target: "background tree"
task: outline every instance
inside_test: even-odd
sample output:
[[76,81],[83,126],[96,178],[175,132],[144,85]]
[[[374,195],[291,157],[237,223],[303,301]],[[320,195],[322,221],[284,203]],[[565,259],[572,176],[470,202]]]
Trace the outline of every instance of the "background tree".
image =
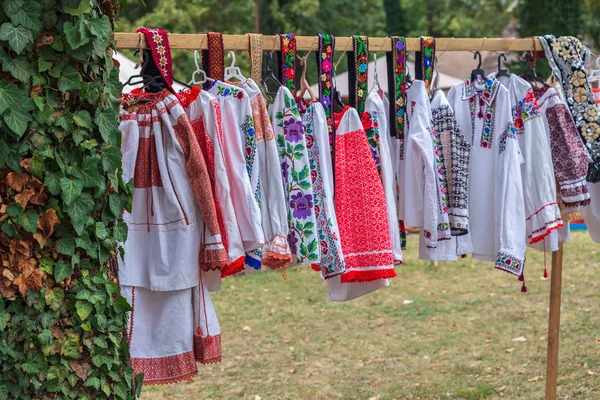
[[0,168],[0,399],[56,398],[87,400],[103,398],[132,399],[141,386],[133,382],[124,330],[129,304],[119,293],[116,266],[117,242],[126,240],[127,228],[120,214],[131,198],[131,189],[121,179],[121,161],[118,111],[121,88],[117,69],[111,59],[111,25],[115,4],[109,0],[7,0],[1,2],[0,17]]

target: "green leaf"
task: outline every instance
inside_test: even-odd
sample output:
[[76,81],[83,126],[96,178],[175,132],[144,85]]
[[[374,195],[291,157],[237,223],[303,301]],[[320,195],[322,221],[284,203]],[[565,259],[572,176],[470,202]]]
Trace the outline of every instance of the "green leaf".
[[[41,323],[43,328],[46,329],[50,327],[53,322],[55,318],[52,314],[48,313],[43,313],[39,315],[39,320]],[[50,305],[48,302],[48,297],[46,297],[46,304]],[[55,300],[57,299],[52,299]]]
[[[308,247],[308,251],[311,253],[314,253],[317,249],[317,243],[316,239],[314,239],[309,243]],[[305,228],[307,228],[306,225]]]
[[[89,13],[90,9],[90,1],[72,0],[66,0],[62,6],[62,10],[66,13],[75,16],[80,16]],[[79,3],[78,6],[71,7],[65,3]]]
[[46,172],[44,180],[44,183],[47,188],[51,194],[55,196],[59,194],[61,189],[60,184],[60,174],[56,172]]
[[92,158],[86,158],[83,162],[80,168],[75,168],[74,173],[77,177],[81,179],[83,186],[88,188],[95,187],[101,188],[105,184],[104,179],[100,173],[99,168],[99,160]]
[[108,345],[107,341],[104,337],[98,336],[93,339],[94,344],[98,347],[104,349],[108,349]]
[[82,181],[78,179],[70,179],[66,177],[61,177],[59,183],[62,193],[62,198],[67,206],[71,205],[81,194],[84,186]]
[[301,189],[306,190],[307,190],[311,189],[312,185],[307,181],[302,181],[298,182],[298,186],[299,185]]
[[73,23],[69,21],[64,23],[63,27],[66,40],[70,47],[74,50],[90,42],[90,38],[87,33],[87,30],[84,23],[83,18],[80,18],[77,23]]
[[45,329],[38,335],[38,339],[40,343],[44,345],[47,344],[51,343],[53,337],[51,331],[47,329]]
[[28,210],[19,216],[18,221],[22,228],[28,232],[33,233],[37,231],[37,222],[39,217],[38,213],[34,210]]
[[41,5],[34,1],[29,0],[22,8],[15,13],[10,15],[11,20],[14,25],[20,25],[28,29],[33,30],[36,34],[40,32],[42,27],[40,18],[42,9]]
[[53,65],[53,63],[44,59],[45,58],[40,57],[38,60],[38,72],[44,72],[49,70]]
[[[20,166],[21,158],[22,160],[20,153],[6,143],[4,140],[0,139],[0,168],[6,164],[11,170],[19,172],[22,170]],[[0,85],[2,84],[0,81]]]
[[35,361],[32,360],[25,363],[21,364],[21,367],[24,372],[29,373],[37,373],[41,372],[41,370],[39,366]]
[[66,357],[78,359],[81,356],[79,348],[80,344],[79,335],[75,334],[68,336],[62,344],[60,353]]
[[33,35],[31,31],[25,28],[20,26],[16,27],[9,22],[5,22],[0,28],[0,40],[4,41],[8,41],[10,46],[17,54],[21,54],[22,51],[26,48],[28,44],[33,43]]
[[72,8],[76,8],[78,7],[82,0],[63,0],[62,2],[67,6]]
[[95,227],[95,234],[97,238],[97,239],[102,240],[106,239],[108,232],[104,223],[102,222],[96,222]]
[[20,97],[24,95],[23,93],[16,85],[10,84],[3,80],[4,81],[0,81],[0,114],[2,114],[8,109],[12,108],[15,104],[15,99]]
[[113,228],[113,238],[119,242],[123,243],[125,242],[127,238],[128,232],[127,224],[125,222],[121,221]]
[[52,276],[53,272],[54,261],[49,258],[45,257],[41,259],[40,258],[40,263],[39,265],[41,270],[46,273]]
[[119,131],[118,128],[118,114],[113,109],[109,108],[105,108],[100,110],[96,112],[95,117],[95,123],[99,128],[102,137],[105,142],[112,144],[116,144],[116,139]]
[[19,80],[23,82],[28,82],[31,76],[31,66],[26,57],[22,56],[19,56],[14,58],[9,58],[6,62],[2,64],[2,70],[6,72],[10,72],[12,76]]
[[0,332],[3,332],[11,318],[11,314],[6,312],[0,312]]
[[[111,173],[118,169],[121,165],[121,152],[117,146],[112,144],[105,147],[102,153],[102,163],[104,171]],[[98,123],[97,119],[95,123]]]
[[31,158],[30,172],[34,175],[34,176],[38,178],[42,178],[44,169],[45,157],[44,157],[37,155]]
[[110,39],[111,35],[111,26],[108,18],[105,14],[102,18],[95,18],[88,21],[88,28],[91,34],[95,36],[97,40],[94,40],[100,42],[102,47],[106,48]]
[[305,165],[303,169],[301,171],[299,175],[299,179],[303,181],[304,180],[308,178],[310,174],[310,170],[309,170],[308,166]]
[[82,111],[78,111],[73,114],[73,120],[78,127],[86,128],[90,130],[94,129],[93,128],[91,117],[88,111],[84,110],[80,110]]
[[5,221],[2,225],[0,229],[2,232],[13,238],[18,238],[20,237],[14,225],[8,221]]
[[74,269],[72,265],[73,264],[62,262],[64,261],[59,261],[55,263],[54,268],[54,278],[57,283],[61,282],[72,274]]
[[124,308],[125,308],[126,311],[131,311],[133,310],[127,300],[127,299],[120,295],[117,295],[115,298],[115,304],[116,304]]
[[2,7],[6,14],[6,15],[10,16],[16,14],[23,5],[24,4],[24,0],[6,0],[2,1]]
[[105,364],[110,364],[112,363],[112,359],[108,356],[103,354],[99,354],[92,357],[92,363],[97,367],[99,367]]
[[64,293],[60,288],[56,287],[55,286],[52,290],[45,295],[45,299],[46,303],[52,310],[57,311],[59,310],[62,305],[64,297]]
[[95,389],[95,390],[99,390],[101,383],[100,379],[96,377],[88,377],[84,385],[86,387],[91,387]]
[[81,320],[81,321],[85,321],[92,312],[93,310],[93,305],[86,301],[82,300],[78,300],[75,305],[76,311],[77,309],[77,314]]
[[86,321],[86,322],[81,324],[81,328],[85,331],[87,332],[91,332],[92,328],[91,322],[90,321]]
[[29,122],[33,120],[31,114],[20,108],[17,106],[7,110],[4,114],[4,121],[11,130],[18,135],[21,136],[25,133]]
[[308,255],[308,250],[305,244],[304,243],[300,243],[300,253],[305,257],[309,256]]
[[59,79],[58,80],[58,87],[61,92],[66,92],[70,90],[76,90],[80,89],[82,80],[81,76],[71,65],[67,65],[63,70]]
[[85,227],[87,219],[94,207],[94,201],[89,193],[84,193],[72,203],[70,207],[67,208],[67,214],[71,217],[71,221],[78,235],[81,235]]
[[57,253],[71,256],[74,254],[75,246],[75,237],[69,234],[61,238],[56,241],[56,249]]

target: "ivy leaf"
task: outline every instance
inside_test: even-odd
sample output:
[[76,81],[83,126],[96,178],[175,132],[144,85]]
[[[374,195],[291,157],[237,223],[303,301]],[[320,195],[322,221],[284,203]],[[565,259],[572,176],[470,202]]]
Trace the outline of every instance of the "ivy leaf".
[[62,281],[68,277],[73,273],[73,267],[70,263],[66,263],[62,261],[59,261],[55,263],[54,268],[54,278],[57,283]]
[[4,0],[6,1],[2,1],[2,7],[6,14],[7,15],[9,16],[17,13],[24,3],[24,0]]
[[62,305],[64,298],[64,293],[60,288],[56,287],[54,287],[49,293],[45,295],[45,299],[46,303],[51,309],[55,311],[59,311],[59,310]]
[[20,137],[24,134],[27,129],[28,123],[33,120],[32,116],[27,112],[17,106],[9,109],[5,112],[3,117],[5,122],[10,129]]
[[6,165],[12,170],[19,172],[21,171],[20,161],[21,163],[21,157],[18,151],[15,151],[15,149],[7,144],[4,140],[0,139],[0,168]]
[[100,379],[96,377],[89,377],[86,381],[84,385],[86,387],[91,387],[95,389],[95,390],[99,390],[101,383]]
[[49,258],[45,257],[40,260],[40,264],[39,265],[41,270],[46,273],[50,275],[54,274],[53,273],[53,268],[54,262]]
[[71,221],[78,235],[82,233],[85,227],[86,220],[94,207],[94,201],[89,193],[84,193],[80,196],[66,210],[71,219]]
[[116,144],[116,142],[118,131],[118,116],[116,112],[109,108],[106,108],[96,112],[95,117],[95,122],[99,129],[102,137],[105,142],[112,144]]
[[80,345],[79,335],[74,334],[68,336],[62,344],[60,354],[70,358],[74,358],[76,359],[80,358],[81,354],[79,349]]
[[81,2],[83,0],[63,0],[63,3],[67,6],[73,8],[77,8]]
[[16,99],[24,95],[23,93],[16,85],[10,84],[3,80],[4,81],[0,81],[0,114],[2,114],[8,109],[13,107]]
[[104,171],[110,173],[115,172],[121,165],[121,152],[117,146],[112,144],[104,148],[102,155],[102,163]]
[[59,79],[58,80],[58,87],[61,92],[66,92],[70,90],[76,90],[80,89],[82,79],[80,73],[75,70],[71,65],[67,65],[63,70]]
[[78,22],[75,24],[69,21],[64,23],[63,28],[66,40],[70,47],[74,50],[90,42],[90,37],[88,37],[84,23],[81,17]]
[[7,325],[11,318],[11,314],[6,312],[0,312],[0,332],[4,331]]
[[[67,0],[63,2],[62,8],[65,13],[75,16],[79,16],[90,12],[90,1],[72,0]],[[67,3],[79,3],[78,6],[72,7],[68,6]]]
[[85,159],[82,164],[80,168],[75,168],[74,173],[77,177],[81,179],[83,186],[88,188],[95,187],[101,188],[104,184],[104,180],[98,169],[98,160],[90,157]]
[[128,232],[127,224],[125,222],[121,221],[113,228],[113,238],[119,242],[125,242],[127,238]]
[[49,344],[52,340],[52,333],[50,330],[46,329],[45,329],[38,335],[38,339],[40,343],[44,345]]
[[21,214],[18,219],[19,224],[28,232],[32,233],[36,232],[38,227],[37,224],[39,216],[37,212],[33,210],[28,210]]
[[[48,313],[43,313],[39,315],[39,320],[41,323],[43,328],[48,329],[46,328],[50,327],[53,322],[55,318],[52,314]],[[50,306],[50,304],[48,301],[48,296],[46,296],[46,304]],[[56,301],[57,298],[53,296],[51,301]],[[57,306],[60,307],[60,304]]]
[[85,321],[86,320],[93,310],[93,305],[88,302],[84,300],[78,300],[75,305],[76,311],[77,309],[77,314],[81,320],[81,321]]
[[79,127],[86,128],[90,130],[94,129],[93,128],[91,117],[88,111],[84,110],[80,110],[82,111],[78,111],[73,114],[73,120]]
[[56,241],[56,249],[57,253],[71,256],[74,254],[75,246],[75,239],[73,235],[69,234],[61,238]]
[[106,239],[108,232],[104,223],[102,222],[96,222],[95,227],[95,234],[97,238],[97,239],[102,240]]
[[47,188],[51,194],[55,196],[59,194],[61,189],[60,184],[60,174],[56,172],[46,172],[44,180],[44,183]]
[[71,205],[81,194],[84,186],[82,181],[78,179],[70,179],[66,177],[61,177],[59,183],[62,193],[62,198],[67,206]]
[[6,72],[10,72],[12,76],[19,80],[23,82],[28,82],[31,76],[31,66],[28,61],[26,57],[22,56],[7,59],[5,63],[2,64],[2,70]]
[[14,25],[20,25],[37,33],[41,32],[41,16],[42,6],[34,1],[27,1],[25,5],[15,13],[10,15],[11,20]]
[[121,216],[121,213],[123,209],[124,204],[122,203],[121,198],[118,193],[114,193],[109,196],[109,207],[113,215],[117,218]]
[[17,54],[21,54],[22,51],[26,48],[28,44],[33,43],[33,35],[31,31],[25,28],[20,26],[16,27],[9,22],[5,22],[0,28],[0,40],[8,41],[10,46]]

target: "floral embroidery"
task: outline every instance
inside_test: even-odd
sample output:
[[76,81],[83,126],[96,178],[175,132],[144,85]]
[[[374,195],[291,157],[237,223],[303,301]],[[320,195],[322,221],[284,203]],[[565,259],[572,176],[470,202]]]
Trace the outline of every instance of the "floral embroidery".
[[[223,81],[224,79],[224,59],[225,55],[224,53],[223,34],[216,32],[207,32],[208,50],[202,50],[202,60],[203,68],[206,72],[208,76],[216,80]],[[205,85],[211,84],[208,81]]]
[[393,78],[388,86],[388,91],[393,100],[390,103],[390,128],[391,136],[398,136],[403,142],[404,138],[406,108],[405,110],[406,92],[406,46],[404,37],[391,37],[392,41],[391,64],[388,57],[388,62],[392,67],[391,74]]
[[353,107],[361,114],[364,112],[366,100],[368,92],[368,40],[367,36],[355,35],[353,37],[353,51],[348,58],[349,67],[350,91],[350,99]]
[[495,266],[497,268],[518,276],[522,276],[525,261],[504,252],[499,252],[496,259]]
[[503,152],[506,148],[506,142],[507,138],[514,139],[516,139],[517,131],[513,124],[509,122],[506,129],[502,134],[499,141],[499,154],[502,154]]
[[373,111],[372,113],[364,112],[361,116],[361,121],[365,130],[371,152],[373,156],[378,173],[381,177],[381,168],[380,145],[380,134],[378,118],[377,112]]
[[231,87],[227,87],[219,86],[217,88],[217,95],[224,96],[231,96],[236,98],[239,100],[243,99],[244,95],[245,92],[243,90]]
[[154,61],[166,83],[171,87],[173,83],[172,66],[170,47],[166,31],[152,28],[138,27],[136,31],[143,33],[150,48]]
[[[244,134],[246,142],[245,150],[245,154],[247,173],[252,177],[252,169],[253,169],[257,146],[256,145],[256,138],[253,119],[251,115],[246,115],[244,122],[240,125],[242,133]],[[260,195],[258,199],[260,207]]]
[[289,228],[288,241],[294,259],[293,264],[307,264],[319,261],[319,252],[316,232],[315,211],[315,201],[311,179],[311,174],[306,146],[305,129],[297,105],[290,92],[285,87],[280,90],[275,103],[276,139],[279,155],[284,186],[284,191],[288,205],[287,215]]
[[463,87],[462,100],[469,100],[469,109],[471,118],[473,141],[475,136],[475,117],[477,105],[479,105],[479,110],[476,116],[480,119],[484,119],[481,137],[481,147],[490,148],[493,142],[495,119],[495,112],[494,101],[500,84],[495,78],[487,78],[483,83],[483,87],[480,92],[474,88],[477,84],[468,77],[465,81]]
[[333,112],[334,114],[333,91],[334,93],[332,74],[333,56],[335,45],[335,37],[330,34],[319,34],[319,50],[317,54],[317,61],[319,69],[319,100],[324,108],[328,126],[330,147],[332,147],[334,131]]
[[310,163],[314,200],[316,224],[316,229],[318,237],[321,263],[320,268],[323,278],[327,279],[340,274],[345,270],[345,263],[343,259],[339,232],[334,228],[334,224],[331,218],[329,206],[332,200],[327,198],[322,178],[319,154],[320,151],[328,151],[328,149],[320,149],[315,138],[314,124],[313,107],[309,107],[307,111],[303,116],[304,125],[306,129],[306,142]]
[[593,183],[600,182],[600,124],[594,99],[585,71],[585,63],[589,57],[589,49],[582,44],[577,38],[569,36],[556,38],[551,34],[540,38],[543,45],[546,57],[549,61],[555,75],[559,78],[570,110],[580,135],[584,142],[591,159],[588,170],[587,181]]
[[425,37],[421,36],[422,67],[422,76],[426,86],[427,91],[429,92],[431,88],[431,84],[434,70],[435,57],[434,59],[435,51],[435,39],[432,37]]
[[281,48],[281,69],[282,79],[281,81],[284,86],[288,88],[294,97],[296,96],[295,76],[296,66],[296,39],[294,34],[280,34]]
[[527,93],[525,98],[519,101],[519,108],[521,116],[522,122],[525,122],[530,119],[540,116],[539,107],[534,92],[530,89]]

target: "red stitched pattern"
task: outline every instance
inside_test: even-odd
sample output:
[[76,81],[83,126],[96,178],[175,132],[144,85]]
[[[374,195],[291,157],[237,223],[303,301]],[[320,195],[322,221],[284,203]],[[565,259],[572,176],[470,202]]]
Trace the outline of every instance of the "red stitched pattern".
[[207,71],[209,77],[220,81],[224,81],[224,52],[223,37],[221,33],[215,32],[207,32],[208,46],[208,51],[204,50],[202,56],[202,61],[204,70]]
[[156,149],[156,144],[155,137],[153,134],[148,138],[140,138],[139,143],[134,174],[134,187],[139,188],[162,187],[163,185],[158,164],[158,157]]
[[203,338],[195,332],[194,337],[194,351],[196,360],[204,364],[218,363],[221,362],[221,355],[222,351],[221,342],[221,335],[219,334],[213,336],[209,335]]
[[154,61],[165,81],[171,87],[173,83],[172,67],[172,63],[170,47],[166,31],[159,29],[140,27],[139,26],[135,32],[141,32],[144,34],[150,48]]
[[194,138],[194,131],[186,114],[182,114],[178,119],[177,124],[173,126],[177,139],[183,150],[186,163],[186,171],[191,188],[203,218],[204,223],[212,236],[220,233],[217,217],[215,204],[209,174],[205,160],[198,143]]
[[131,364],[134,370],[134,375],[140,373],[144,373],[143,385],[155,385],[172,383],[190,379],[198,373],[197,367],[193,351],[187,352],[176,355],[156,358],[131,358]]
[[[370,281],[383,278],[395,277],[387,213],[383,189],[367,140],[365,131],[361,129],[356,131],[342,134],[336,136],[335,181],[335,203],[343,254],[375,252],[369,257],[350,257],[346,262],[346,267],[349,271],[342,274],[341,282],[349,282]],[[389,268],[374,271],[364,270],[364,267],[385,266]]]

